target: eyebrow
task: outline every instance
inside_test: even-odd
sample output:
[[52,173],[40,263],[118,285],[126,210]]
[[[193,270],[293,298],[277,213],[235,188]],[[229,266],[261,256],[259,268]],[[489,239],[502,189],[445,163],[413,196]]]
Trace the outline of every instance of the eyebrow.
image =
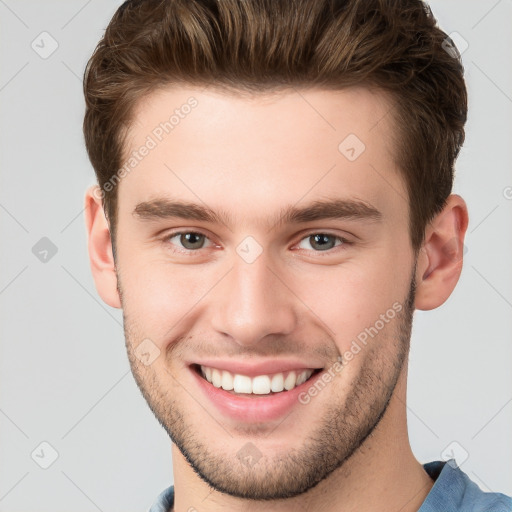
[[[382,213],[370,204],[359,200],[333,199],[315,201],[302,207],[288,206],[282,209],[275,218],[270,219],[270,225],[274,227],[285,224],[297,224],[329,219],[342,219],[372,221],[377,222],[382,220]],[[220,223],[228,226],[233,224],[232,216],[226,210],[215,211],[206,206],[193,203],[168,199],[162,197],[139,203],[133,211],[133,215],[142,220],[173,219],[193,220],[214,223]]]

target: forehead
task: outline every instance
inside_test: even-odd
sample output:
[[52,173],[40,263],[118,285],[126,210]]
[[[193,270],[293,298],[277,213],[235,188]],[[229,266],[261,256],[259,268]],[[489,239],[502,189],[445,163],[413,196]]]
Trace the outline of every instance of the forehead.
[[141,202],[164,196],[182,199],[227,211],[238,212],[240,221],[264,222],[265,213],[274,217],[278,208],[324,197],[335,197],[360,200],[399,219],[407,211],[406,188],[393,159],[391,101],[384,93],[363,88],[354,88],[337,91],[317,89],[294,89],[272,93],[251,95],[187,86],[173,86],[152,93],[137,104],[125,143],[124,173],[119,192],[119,207],[133,210]]

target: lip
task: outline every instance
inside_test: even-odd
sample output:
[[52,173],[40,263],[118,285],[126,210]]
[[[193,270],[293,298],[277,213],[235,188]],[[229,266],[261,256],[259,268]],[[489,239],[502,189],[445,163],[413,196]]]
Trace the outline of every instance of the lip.
[[281,361],[275,360],[255,362],[241,361],[236,362],[232,360],[211,360],[191,361],[189,365],[195,364],[228,371],[234,374],[241,374],[252,378],[261,375],[268,375],[295,370],[299,372],[308,369],[323,369],[324,365],[312,361],[307,363],[299,360],[291,360]]
[[[313,384],[322,375],[323,370],[318,372],[305,382],[291,390],[268,395],[254,395],[248,396],[236,395],[215,386],[199,375],[193,365],[188,367],[201,391],[222,415],[239,422],[252,423],[261,423],[276,420],[290,413],[294,407],[304,407],[298,400],[299,395]],[[243,373],[240,368],[237,373]]]

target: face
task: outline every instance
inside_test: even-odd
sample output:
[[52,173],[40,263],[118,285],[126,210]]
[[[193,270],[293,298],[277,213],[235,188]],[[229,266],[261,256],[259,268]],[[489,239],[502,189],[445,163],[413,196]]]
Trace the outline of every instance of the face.
[[365,89],[292,91],[250,97],[184,87],[161,90],[139,103],[127,141],[127,171],[118,186],[118,218],[116,240],[118,287],[123,308],[126,343],[133,374],[152,411],[197,474],[217,490],[238,497],[268,500],[295,496],[313,487],[345,463],[372,432],[384,414],[406,360],[413,314],[415,257],[409,241],[407,192],[393,160],[389,106],[384,96]]

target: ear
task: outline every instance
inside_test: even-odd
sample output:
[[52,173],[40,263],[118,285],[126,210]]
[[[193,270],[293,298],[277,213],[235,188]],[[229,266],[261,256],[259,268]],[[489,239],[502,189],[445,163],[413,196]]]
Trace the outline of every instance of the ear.
[[121,303],[117,287],[117,278],[115,270],[115,265],[112,248],[112,243],[108,224],[102,204],[102,190],[97,186],[93,186],[86,191],[85,200],[85,219],[88,238],[88,249],[91,269],[92,273],[98,293],[104,302],[114,308],[121,308]]
[[462,270],[464,247],[464,239],[468,223],[468,211],[465,201],[459,195],[453,194],[448,197],[446,206],[441,211],[426,228],[424,242],[419,252],[416,276],[416,287],[415,308],[422,310],[430,310],[438,307],[444,303],[451,294],[459,279]]

